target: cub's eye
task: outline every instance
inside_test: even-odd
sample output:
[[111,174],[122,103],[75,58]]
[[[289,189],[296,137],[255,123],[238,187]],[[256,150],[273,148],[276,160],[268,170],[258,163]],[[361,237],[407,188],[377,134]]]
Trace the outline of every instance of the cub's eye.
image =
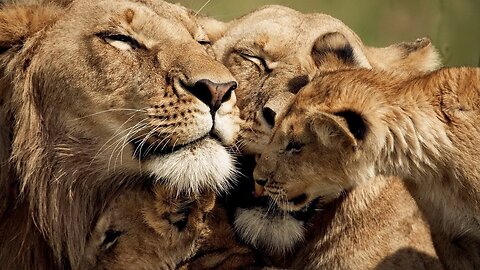
[[121,34],[110,34],[102,33],[104,34],[99,34],[97,35],[107,43],[116,48],[120,50],[134,50],[140,48],[141,48],[141,44],[135,39],[133,37]]
[[106,250],[112,247],[117,241],[120,236],[121,236],[122,232],[110,229],[105,232],[103,240],[101,245],[102,249]]
[[212,45],[210,44],[212,43],[208,40],[197,40],[198,43],[204,46]]
[[268,66],[267,62],[263,58],[246,53],[240,53],[241,56],[246,59],[252,62],[258,66],[259,68],[268,73],[269,73],[272,71]]
[[293,153],[299,153],[302,149],[304,145],[305,144],[295,141],[290,141],[284,150]]

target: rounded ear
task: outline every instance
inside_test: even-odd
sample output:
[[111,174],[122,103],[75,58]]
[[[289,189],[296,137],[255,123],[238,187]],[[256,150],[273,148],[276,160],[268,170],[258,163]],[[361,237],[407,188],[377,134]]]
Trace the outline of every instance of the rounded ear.
[[16,46],[20,46],[30,37],[39,31],[53,24],[62,13],[60,8],[55,5],[32,5],[10,4],[0,7],[0,55],[6,52]]
[[429,38],[423,37],[425,38],[420,38],[412,42],[404,42],[398,43],[382,48],[366,47],[365,50],[369,60],[374,67],[395,72],[410,74],[426,73],[437,69],[441,67],[441,60],[438,52],[431,42]]
[[321,36],[316,40],[312,49],[312,56],[318,68],[323,71],[330,71],[345,68],[362,67],[369,68],[368,66],[364,66],[357,58],[356,52],[346,37],[339,32],[331,32]]
[[319,141],[321,143],[327,147],[332,148],[339,148],[345,150],[351,149],[355,152],[357,150],[359,141],[364,139],[368,130],[367,122],[362,115],[352,110],[344,110],[332,114],[324,112],[316,112],[312,117],[311,126],[311,130],[316,134]]
[[211,42],[213,43],[219,39],[224,35],[228,28],[229,23],[224,22],[205,16],[198,15],[197,17],[197,21],[202,27],[206,32]]

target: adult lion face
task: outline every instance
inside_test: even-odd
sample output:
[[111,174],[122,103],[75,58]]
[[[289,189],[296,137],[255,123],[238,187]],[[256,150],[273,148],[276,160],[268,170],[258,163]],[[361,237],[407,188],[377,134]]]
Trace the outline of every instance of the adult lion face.
[[[2,128],[0,142],[1,185],[7,185],[6,192],[0,198],[8,200],[23,191],[25,201],[2,204],[0,208],[19,207],[15,211],[31,211],[35,222],[27,223],[35,228],[22,230],[27,234],[39,229],[58,259],[66,256],[74,269],[83,249],[86,237],[97,214],[115,192],[125,185],[159,181],[181,193],[193,193],[205,189],[218,191],[226,189],[233,170],[233,161],[224,146],[233,142],[238,128],[234,78],[225,67],[208,54],[208,38],[191,13],[182,7],[160,1],[88,1],[75,1],[66,8],[49,5],[4,5],[0,10],[0,122]],[[1,254],[9,249],[2,246]]]
[[[33,87],[33,91],[41,97],[38,107],[45,120],[45,128],[52,132],[48,135],[51,142],[82,147],[96,167],[107,174],[116,173],[147,173],[172,184],[181,190],[195,191],[205,186],[222,189],[223,180],[231,174],[231,160],[221,144],[229,144],[234,140],[235,122],[232,114],[234,110],[236,82],[227,70],[208,55],[202,43],[207,43],[209,39],[185,9],[168,3],[152,1],[142,4],[131,1],[99,2],[80,1],[74,2],[69,12],[60,18],[38,42],[35,54],[25,61]],[[195,167],[197,174],[189,174]]]
[[319,13],[305,14],[283,6],[266,6],[227,24],[223,24],[209,20],[202,22],[215,39],[213,48],[217,58],[227,66],[239,83],[239,87],[236,92],[241,115],[243,122],[239,137],[242,151],[247,154],[260,154],[269,140],[275,121],[297,92],[304,86],[320,71],[332,71],[345,68],[370,68],[386,70],[402,74],[418,74],[436,69],[439,65],[438,55],[428,39],[424,38],[411,42],[402,42],[383,48],[376,48],[365,46],[357,35],[341,21],[328,15]]

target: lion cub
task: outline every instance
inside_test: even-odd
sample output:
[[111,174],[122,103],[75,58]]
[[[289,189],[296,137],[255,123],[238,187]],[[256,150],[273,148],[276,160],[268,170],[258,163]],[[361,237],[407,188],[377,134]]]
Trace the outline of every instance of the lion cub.
[[464,253],[472,254],[469,261],[461,267],[479,268],[478,243],[480,232],[480,138],[480,69],[453,68],[440,70],[421,77],[406,80],[386,73],[364,70],[348,70],[323,74],[300,91],[276,128],[269,144],[258,163],[254,173],[257,183],[264,185],[265,193],[275,199],[280,207],[291,211],[301,209],[318,197],[327,202],[338,197],[345,191],[370,180],[376,175],[399,176],[412,186],[412,193],[422,209],[428,216],[432,224],[438,226],[448,239],[471,243]]
[[215,206],[215,193],[209,192],[194,196],[179,195],[163,185],[156,185],[152,188],[130,190],[121,194],[102,212],[88,241],[80,269],[213,269],[221,265],[228,266],[230,270],[239,267],[247,267],[255,263],[254,257],[250,249],[239,244],[236,240],[232,229],[225,220],[227,216],[223,209]]

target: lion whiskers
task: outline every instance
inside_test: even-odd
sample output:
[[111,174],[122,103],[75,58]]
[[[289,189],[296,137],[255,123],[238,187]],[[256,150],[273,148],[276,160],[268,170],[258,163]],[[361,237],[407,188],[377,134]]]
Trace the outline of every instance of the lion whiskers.
[[69,121],[76,121],[90,117],[109,112],[127,111],[132,113],[134,114],[140,112],[144,112],[145,114],[147,107],[140,109],[118,108],[101,111],[91,114],[77,118],[68,120]]
[[211,0],[207,0],[198,11],[196,11],[194,16],[197,17],[200,12],[211,2]]

